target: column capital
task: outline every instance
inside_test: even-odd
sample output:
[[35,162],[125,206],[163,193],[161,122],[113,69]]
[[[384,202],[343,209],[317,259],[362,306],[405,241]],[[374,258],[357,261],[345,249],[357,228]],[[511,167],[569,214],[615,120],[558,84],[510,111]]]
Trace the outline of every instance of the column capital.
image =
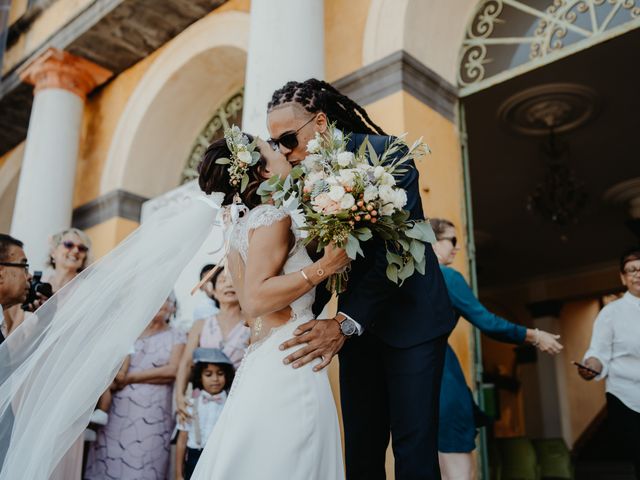
[[112,76],[112,72],[88,60],[64,51],[53,48],[49,48],[41,55],[33,61],[21,72],[20,77],[22,81],[34,85],[34,94],[48,88],[57,88],[66,90],[77,95],[84,100],[87,94],[107,80]]

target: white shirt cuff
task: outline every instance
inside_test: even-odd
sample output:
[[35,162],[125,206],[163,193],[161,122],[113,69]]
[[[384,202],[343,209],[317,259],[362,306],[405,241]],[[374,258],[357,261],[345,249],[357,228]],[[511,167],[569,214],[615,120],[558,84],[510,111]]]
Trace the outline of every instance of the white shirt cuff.
[[339,311],[338,314],[344,315],[347,319],[349,319],[355,323],[357,331],[357,335],[360,336],[363,332],[364,330],[362,326],[356,321],[351,317],[343,312]]

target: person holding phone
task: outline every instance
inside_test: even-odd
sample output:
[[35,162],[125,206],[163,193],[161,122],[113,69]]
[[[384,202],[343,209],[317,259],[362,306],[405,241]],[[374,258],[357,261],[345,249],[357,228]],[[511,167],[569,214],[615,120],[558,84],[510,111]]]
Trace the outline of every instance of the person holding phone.
[[606,395],[608,419],[611,430],[611,441],[617,443],[618,460],[635,462],[636,476],[640,480],[640,246],[625,251],[620,259],[620,278],[627,291],[621,298],[605,306],[598,315],[594,324],[590,347],[585,354],[582,364],[577,364],[579,374],[585,381],[606,379]]

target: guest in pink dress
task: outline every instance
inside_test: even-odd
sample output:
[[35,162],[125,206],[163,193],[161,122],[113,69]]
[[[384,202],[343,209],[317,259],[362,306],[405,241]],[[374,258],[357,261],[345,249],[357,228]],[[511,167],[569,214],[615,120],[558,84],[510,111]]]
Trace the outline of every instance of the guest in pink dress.
[[122,383],[122,389],[114,393],[107,425],[98,430],[96,442],[92,443],[89,451],[84,479],[89,480],[167,480],[169,476],[170,454],[170,439],[175,426],[172,411],[172,388],[179,362],[184,348],[185,336],[168,325],[168,321],[175,310],[175,301],[167,300],[161,309],[135,343],[135,353],[131,356],[130,367]]
[[245,319],[241,311],[238,298],[231,282],[231,278],[224,269],[220,269],[211,279],[213,287],[213,296],[219,309],[218,313],[214,316],[194,322],[189,332],[186,346],[180,362],[176,379],[176,403],[179,419],[184,422],[188,419],[187,404],[185,393],[192,364],[193,351],[197,348],[217,348],[223,351],[237,369],[244,356],[249,343],[250,331],[245,325]]

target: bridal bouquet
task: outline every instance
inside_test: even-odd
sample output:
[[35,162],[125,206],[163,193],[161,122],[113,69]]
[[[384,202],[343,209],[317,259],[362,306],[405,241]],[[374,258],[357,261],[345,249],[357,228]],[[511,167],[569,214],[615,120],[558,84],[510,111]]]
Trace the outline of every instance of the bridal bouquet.
[[[326,135],[317,134],[307,145],[308,157],[284,179],[273,177],[262,184],[259,193],[265,198],[271,199],[278,205],[302,213],[304,220],[299,228],[307,233],[305,243],[317,242],[318,252],[331,243],[345,249],[351,259],[364,255],[360,245],[376,236],[385,242],[388,265],[386,271],[387,278],[399,285],[416,271],[425,274],[425,242],[435,241],[429,222],[421,220],[409,220],[409,212],[403,209],[407,202],[407,192],[396,185],[396,176],[406,173],[406,163],[411,159],[418,159],[430,150],[420,139],[409,148],[401,137],[394,140],[380,156],[366,140],[355,154],[346,150],[347,139],[331,125]],[[347,271],[331,276],[326,287],[332,292],[341,293],[346,289]]]

